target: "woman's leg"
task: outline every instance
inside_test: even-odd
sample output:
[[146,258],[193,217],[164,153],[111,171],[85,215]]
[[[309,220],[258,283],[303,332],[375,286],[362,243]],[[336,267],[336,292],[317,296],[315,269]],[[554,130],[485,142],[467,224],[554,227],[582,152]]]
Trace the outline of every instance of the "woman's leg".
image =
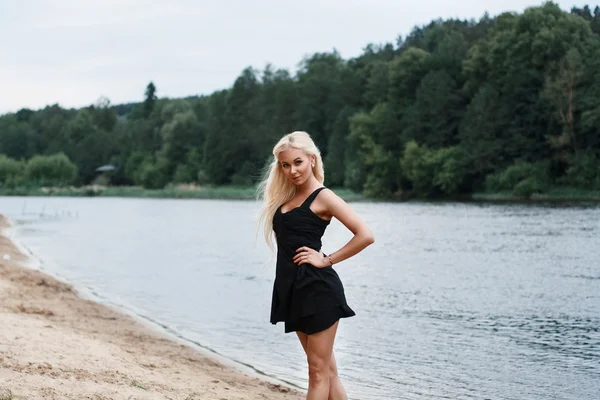
[[[333,344],[337,329],[338,321],[333,326],[326,330],[312,335],[308,335],[301,332],[296,332],[307,356],[309,367],[309,390],[307,399],[347,400],[347,396],[337,373],[337,367],[333,350]],[[324,393],[324,387],[328,388]],[[323,396],[326,392],[328,396]]]
[[347,395],[340,379],[339,378],[337,370],[337,365],[333,351],[330,362],[329,374],[330,378],[330,389],[329,396],[328,400],[347,400]]

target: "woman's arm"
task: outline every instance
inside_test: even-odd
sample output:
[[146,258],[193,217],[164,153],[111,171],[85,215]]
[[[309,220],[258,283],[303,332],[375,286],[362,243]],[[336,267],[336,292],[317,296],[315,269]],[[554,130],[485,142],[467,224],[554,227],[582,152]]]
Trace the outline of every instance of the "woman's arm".
[[331,190],[325,190],[321,192],[323,204],[331,216],[336,218],[354,234],[353,238],[340,249],[328,255],[328,260],[335,264],[354,256],[368,246],[374,243],[375,239],[371,230],[368,226],[348,204]]
[[318,267],[326,267],[338,263],[355,255],[371,244],[375,241],[373,233],[367,225],[352,209],[349,205],[331,190],[323,190],[318,197],[320,209],[339,220],[344,225],[354,234],[353,238],[341,248],[325,257],[321,254],[309,248],[304,246],[296,250],[298,254],[297,253],[293,260],[299,264],[308,263]]

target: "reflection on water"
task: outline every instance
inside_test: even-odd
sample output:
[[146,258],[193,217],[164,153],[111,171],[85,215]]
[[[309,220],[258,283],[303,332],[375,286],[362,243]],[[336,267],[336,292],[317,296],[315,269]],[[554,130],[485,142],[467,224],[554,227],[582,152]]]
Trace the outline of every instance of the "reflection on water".
[[[352,205],[374,230],[377,242],[362,254],[335,267],[346,287],[348,301],[358,316],[341,322],[335,348],[342,378],[352,399],[597,399],[600,392],[600,225],[600,210],[596,207],[561,208],[556,206],[429,203],[357,203]],[[196,200],[74,199],[43,198],[27,200],[28,215],[22,216],[24,198],[0,198],[0,210],[19,220],[18,237],[43,260],[43,268],[161,324],[184,337],[280,379],[305,388],[307,371],[302,350],[294,334],[284,335],[282,326],[269,325],[268,317],[274,269],[269,250],[256,236],[255,224],[258,206],[255,202]],[[350,233],[335,220],[328,228],[323,242],[325,251],[336,250],[350,240]]]

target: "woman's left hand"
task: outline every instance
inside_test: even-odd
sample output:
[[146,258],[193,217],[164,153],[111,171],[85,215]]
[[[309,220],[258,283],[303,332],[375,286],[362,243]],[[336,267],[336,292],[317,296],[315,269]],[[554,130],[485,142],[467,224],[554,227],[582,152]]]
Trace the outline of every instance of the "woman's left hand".
[[329,264],[323,253],[314,250],[306,246],[303,246],[296,250],[297,254],[293,258],[294,263],[299,265],[306,264],[310,264],[318,268],[323,268],[329,266]]

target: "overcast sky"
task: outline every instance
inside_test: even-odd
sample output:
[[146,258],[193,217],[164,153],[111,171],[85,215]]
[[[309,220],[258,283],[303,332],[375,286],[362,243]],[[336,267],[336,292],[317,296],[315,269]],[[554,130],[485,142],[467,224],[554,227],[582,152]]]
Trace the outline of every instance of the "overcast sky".
[[[394,42],[399,35],[406,36],[415,25],[425,24],[436,18],[479,18],[487,11],[493,16],[505,11],[522,12],[526,7],[540,5],[543,1],[513,0],[462,0],[458,1],[424,0],[403,1],[397,0],[147,0],[0,0],[0,114],[26,107],[36,109],[56,103],[64,107],[80,107],[95,103],[100,96],[107,96],[113,104],[142,100],[146,84],[152,80],[157,88],[159,97],[176,97],[210,93],[215,90],[230,87],[237,76],[247,65],[262,70],[267,63],[293,71],[304,55],[336,49],[346,59],[359,55],[368,43]],[[584,2],[559,1],[561,8],[568,11],[573,5],[584,6]]]

